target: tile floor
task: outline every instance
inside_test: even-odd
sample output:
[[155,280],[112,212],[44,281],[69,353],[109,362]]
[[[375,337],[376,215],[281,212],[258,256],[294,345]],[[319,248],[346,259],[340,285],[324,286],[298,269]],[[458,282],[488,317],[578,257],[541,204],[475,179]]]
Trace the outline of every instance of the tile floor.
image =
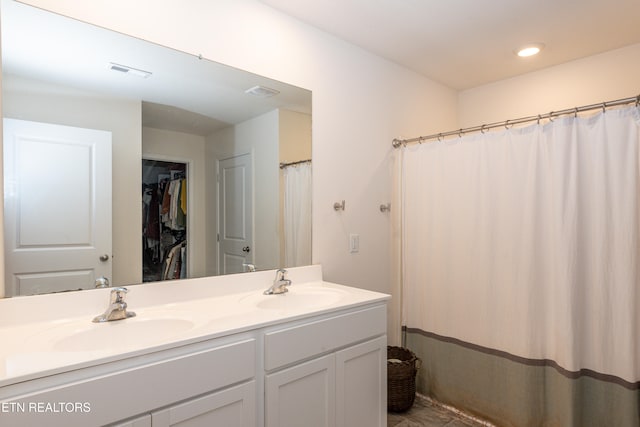
[[389,413],[387,419],[387,427],[485,427],[493,425],[489,423],[479,422],[472,419],[460,415],[422,396],[417,395],[414,404],[407,412],[401,413]]

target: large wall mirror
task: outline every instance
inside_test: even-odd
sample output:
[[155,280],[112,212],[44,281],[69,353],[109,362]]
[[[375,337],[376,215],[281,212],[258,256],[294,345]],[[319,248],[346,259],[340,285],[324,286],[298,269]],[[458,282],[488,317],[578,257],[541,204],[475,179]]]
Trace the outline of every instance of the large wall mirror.
[[26,295],[207,276],[311,263],[311,91],[230,67],[9,0],[1,0],[3,153],[4,157],[4,194],[5,296]]

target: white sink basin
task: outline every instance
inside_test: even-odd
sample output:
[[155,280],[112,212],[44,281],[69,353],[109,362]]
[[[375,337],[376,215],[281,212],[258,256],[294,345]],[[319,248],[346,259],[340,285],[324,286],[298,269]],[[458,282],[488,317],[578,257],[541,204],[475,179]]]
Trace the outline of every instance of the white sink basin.
[[255,294],[243,297],[241,301],[246,304],[251,304],[257,308],[271,310],[289,310],[293,309],[300,310],[314,309],[331,306],[339,302],[349,295],[346,291],[339,289],[324,287],[300,287],[294,288],[292,285],[286,293],[273,295]]
[[98,350],[120,347],[145,346],[174,337],[193,328],[195,324],[191,321],[182,319],[160,318],[161,319],[128,319],[88,325],[56,341],[52,348],[57,351],[75,351]]
[[179,318],[150,318],[135,317],[127,319],[94,324],[90,319],[79,321],[67,322],[50,328],[30,337],[29,340],[41,342],[52,351],[67,352],[83,352],[100,351],[112,349],[121,349],[140,348],[159,343],[178,336],[191,330],[195,327],[196,323],[190,320]]

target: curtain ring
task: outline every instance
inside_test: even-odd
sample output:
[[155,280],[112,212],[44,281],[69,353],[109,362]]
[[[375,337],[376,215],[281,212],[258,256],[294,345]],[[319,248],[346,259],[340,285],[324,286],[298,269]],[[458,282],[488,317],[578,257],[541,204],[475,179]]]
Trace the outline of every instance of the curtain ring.
[[603,102],[602,105],[602,112],[605,113],[606,113],[606,102]]
[[553,116],[554,118],[554,113],[552,110],[548,115],[548,117],[551,123],[552,122],[554,121]]
[[484,134],[485,132],[485,126],[487,125],[483,124],[480,129],[481,133]]
[[636,107],[639,107],[640,105],[640,96],[639,94],[636,98]]
[[506,120],[505,123],[506,124],[504,126],[507,131],[509,128],[509,124],[510,120]]
[[577,107],[575,107],[574,110],[574,118],[577,118],[578,114],[579,111]]
[[438,141],[442,141],[442,133],[439,133],[437,139],[438,137]]
[[462,138],[463,134],[463,129],[461,128],[458,133],[458,137],[461,138]]
[[418,139],[418,143],[421,144],[423,143],[423,138],[421,135]]
[[542,118],[540,114],[538,114],[537,119],[537,124],[540,125],[541,118]]

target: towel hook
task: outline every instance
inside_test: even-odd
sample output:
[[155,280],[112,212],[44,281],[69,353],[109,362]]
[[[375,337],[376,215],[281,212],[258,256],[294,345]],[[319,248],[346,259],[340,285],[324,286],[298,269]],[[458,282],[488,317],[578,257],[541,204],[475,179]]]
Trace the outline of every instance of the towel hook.
[[335,202],[333,206],[334,210],[339,211],[344,211],[345,209],[345,200],[340,201],[342,202]]

